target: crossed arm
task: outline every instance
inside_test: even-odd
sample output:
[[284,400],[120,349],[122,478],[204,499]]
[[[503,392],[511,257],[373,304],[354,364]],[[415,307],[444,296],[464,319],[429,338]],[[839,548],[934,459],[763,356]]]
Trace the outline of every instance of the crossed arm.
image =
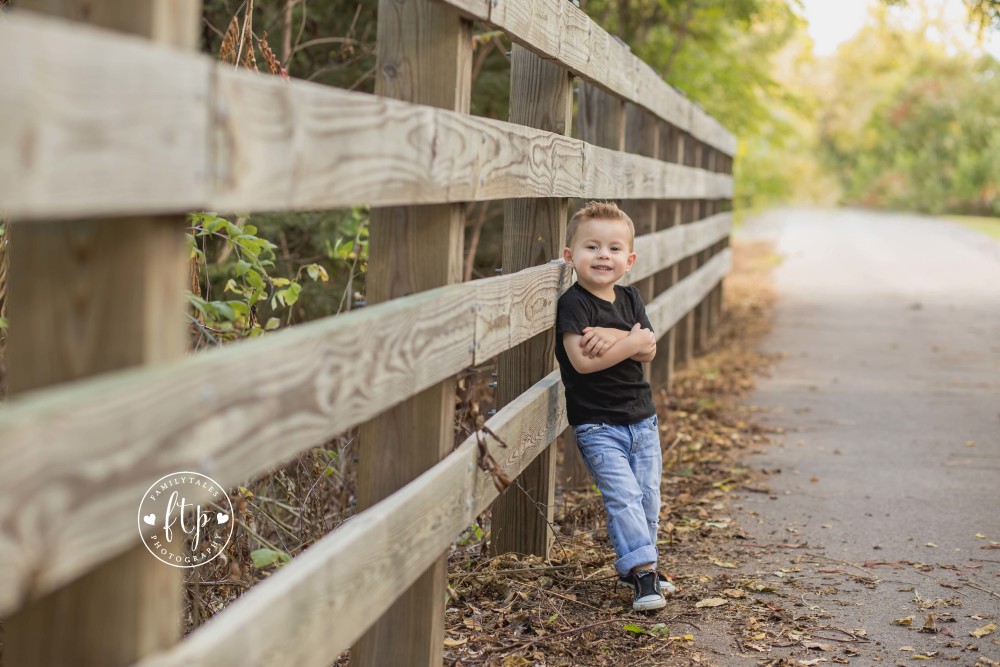
[[601,371],[627,359],[643,362],[651,361],[656,355],[656,339],[651,330],[642,328],[638,322],[630,331],[611,328],[589,327],[585,329],[583,334],[563,333],[564,346],[570,361],[578,373],[586,374]]

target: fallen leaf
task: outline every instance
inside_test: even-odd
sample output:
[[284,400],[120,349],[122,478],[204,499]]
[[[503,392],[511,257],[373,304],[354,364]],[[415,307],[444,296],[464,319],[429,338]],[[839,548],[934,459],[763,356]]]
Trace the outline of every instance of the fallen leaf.
[[927,547],[936,548],[940,545],[937,544],[932,542],[925,543]]
[[899,648],[899,651],[907,652],[911,652],[915,651],[914,647],[910,646],[904,646]]
[[738,565],[731,562],[726,561],[722,561],[718,559],[711,559],[711,563],[717,566],[728,569],[734,569],[738,568]]
[[915,616],[906,616],[908,617],[899,618],[892,621],[893,624],[898,625],[905,626],[911,626]]
[[816,483],[819,482],[819,478],[817,476],[813,476],[810,478],[810,482]]
[[723,595],[730,598],[737,598],[737,599],[746,597],[746,592],[741,589],[726,589],[722,591]]
[[467,643],[469,639],[465,638],[457,639],[445,638],[443,644],[447,647],[454,647],[461,646]]
[[927,614],[927,618],[924,621],[924,627],[920,628],[920,632],[925,632],[932,635],[937,634],[937,624],[934,620],[934,614]]
[[811,666],[816,665],[822,662],[828,662],[827,658],[819,658],[811,660],[802,660],[798,661],[798,664],[808,667]]
[[976,446],[976,442],[974,441],[966,441],[964,444],[964,446],[968,447],[972,447]]
[[717,607],[727,604],[727,600],[720,598],[707,598],[709,599],[704,599],[696,603],[695,608]]
[[668,629],[666,623],[657,623],[649,627],[648,634],[655,636],[662,636],[660,637],[668,636]]
[[919,653],[916,653],[911,656],[912,659],[925,660],[931,659],[939,653],[935,651],[929,651],[923,654]]
[[625,624],[623,627],[624,630],[637,634],[646,634],[646,631],[642,627],[635,624]]
[[985,539],[986,537],[986,535],[981,533],[978,533],[974,536],[978,539]]
[[814,649],[819,650],[825,652],[832,652],[836,649],[832,645],[819,642],[811,641],[803,641],[802,646],[807,649]]
[[981,638],[990,634],[994,632],[997,628],[997,624],[991,622],[969,633],[971,637],[972,636],[976,638]]

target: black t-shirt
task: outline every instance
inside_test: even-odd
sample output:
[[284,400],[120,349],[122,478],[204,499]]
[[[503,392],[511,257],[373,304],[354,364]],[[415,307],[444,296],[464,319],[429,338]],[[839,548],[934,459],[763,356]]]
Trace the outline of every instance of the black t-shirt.
[[555,350],[565,390],[569,425],[600,423],[623,425],[636,423],[655,414],[650,386],[644,377],[641,362],[626,359],[607,369],[589,374],[580,374],[573,367],[563,346],[563,333],[582,334],[585,327],[606,327],[630,331],[637,321],[644,328],[652,329],[638,291],[633,287],[614,286],[615,302],[611,303],[592,294],[575,282],[559,299],[557,308],[556,339]]

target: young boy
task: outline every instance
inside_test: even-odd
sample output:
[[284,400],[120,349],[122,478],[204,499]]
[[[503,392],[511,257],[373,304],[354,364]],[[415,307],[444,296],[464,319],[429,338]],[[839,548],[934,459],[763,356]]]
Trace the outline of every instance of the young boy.
[[642,362],[653,360],[656,353],[656,340],[637,289],[614,284],[631,268],[637,256],[633,250],[634,226],[630,218],[613,203],[591,202],[572,217],[567,230],[567,246],[563,252],[564,260],[576,270],[577,280],[558,301],[556,354],[565,390],[569,425],[573,426],[579,449],[601,493],[607,513],[607,529],[617,556],[615,567],[621,582],[634,588],[633,608],[639,612],[665,607],[664,593],[676,592],[672,584],[656,571],[658,526],[662,461],[657,418],[650,387],[643,375]]

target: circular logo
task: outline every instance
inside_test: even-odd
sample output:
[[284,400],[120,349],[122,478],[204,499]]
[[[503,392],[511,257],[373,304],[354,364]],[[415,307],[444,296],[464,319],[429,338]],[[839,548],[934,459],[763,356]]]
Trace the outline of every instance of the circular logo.
[[216,558],[228,544],[233,532],[233,506],[223,487],[207,476],[194,472],[177,472],[163,477],[150,486],[140,504],[138,514],[138,529],[144,545],[156,558],[171,566],[186,568],[202,565]]

